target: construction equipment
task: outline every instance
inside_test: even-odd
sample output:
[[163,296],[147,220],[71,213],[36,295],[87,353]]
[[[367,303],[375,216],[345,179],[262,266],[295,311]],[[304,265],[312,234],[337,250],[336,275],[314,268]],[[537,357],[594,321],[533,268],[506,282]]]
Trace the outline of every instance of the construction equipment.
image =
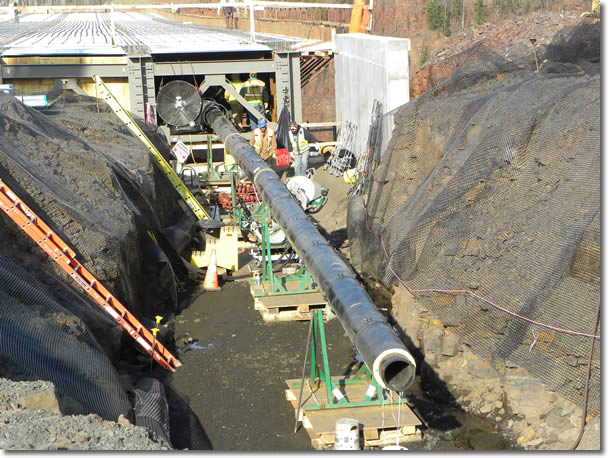
[[374,168],[378,161],[377,159],[379,142],[380,135],[379,135],[382,119],[382,105],[378,100],[374,100],[371,117],[370,127],[368,136],[367,149],[359,156],[354,173],[355,178],[353,186],[349,190],[347,195],[362,195],[367,193]]
[[207,212],[182,181],[173,169],[124,108],[120,104],[99,76],[93,76],[96,86],[101,93],[102,97],[131,132],[142,141],[157,161],[158,164],[178,193],[199,220],[211,218]]
[[357,127],[354,123],[346,122],[342,125],[336,145],[331,154],[324,167],[332,175],[337,176],[341,176],[345,170],[349,169],[353,160],[353,150],[357,133]]
[[[95,76],[94,79],[104,99],[110,106],[116,114],[131,131],[136,136],[143,142],[155,158],[158,164],[180,196],[199,220],[212,218],[192,192],[184,183],[177,174],[135,122],[110,91],[99,76]],[[236,245],[237,239],[229,236],[227,240],[231,242],[227,247],[228,253],[225,257],[222,252],[218,254],[218,266],[233,269],[238,268],[238,254],[236,262],[232,260],[237,249]],[[191,108],[191,104],[185,104],[182,111],[176,109],[164,115],[171,116],[177,119],[187,119],[195,109]],[[192,264],[198,267],[206,266],[207,259],[201,259],[202,253],[198,252],[193,256]],[[210,137],[208,137],[208,164],[212,164],[211,157],[212,150]],[[213,172],[213,167],[208,165],[208,175]]]
[[17,225],[28,236],[38,245],[102,308],[149,354],[163,367],[172,371],[181,365],[180,361],[173,356],[156,338],[149,330],[145,327],[81,264],[76,259],[76,253],[44,222],[6,185],[4,181],[0,180],[0,207]]
[[157,107],[159,116],[168,124],[178,127],[190,126],[193,127],[200,113],[202,106],[202,102],[200,94],[196,87],[184,81],[178,80],[170,82],[162,87],[157,96]]
[[314,175],[315,169],[309,169],[307,172],[307,176],[295,176],[286,181],[285,186],[300,203],[306,213],[311,214],[319,212],[323,207],[327,201],[328,189],[321,185],[315,182],[311,179]]
[[[305,266],[301,264],[294,269],[291,275],[278,275],[273,266],[273,256],[277,262],[285,257],[287,249],[291,248],[286,239],[285,234],[281,230],[282,241],[279,245],[283,252],[277,259],[273,254],[273,245],[278,245],[272,242],[270,229],[271,221],[268,210],[263,204],[258,220],[260,225],[261,239],[261,255],[260,264],[262,273],[261,278],[262,283],[268,282],[268,288],[264,288],[260,291],[255,291],[253,296],[286,295],[318,292],[318,289]],[[256,280],[250,280],[251,286],[257,286]],[[292,257],[287,259],[293,260],[295,258]]]
[[[314,448],[319,449],[338,448],[340,440],[338,425],[346,417],[350,418],[351,424],[360,425],[362,435],[357,431],[356,437],[360,439],[365,447],[375,447],[421,439],[421,421],[410,407],[407,399],[400,396],[395,396],[377,383],[370,370],[357,354],[356,360],[361,364],[356,373],[348,373],[342,376],[331,376],[330,371],[329,356],[322,311],[316,310],[310,325],[301,379],[287,379],[286,397],[296,412],[294,433],[300,421],[310,437]],[[384,410],[390,410],[394,414],[386,415]],[[309,377],[305,376],[307,365],[309,369]],[[306,359],[311,354],[309,367]]]
[[[316,410],[381,405],[386,401],[384,391],[373,377],[370,369],[363,363],[354,376],[338,380],[332,379],[329,367],[329,360],[322,311],[314,311],[312,337],[309,350],[311,355],[310,364],[310,380],[313,388],[318,387],[327,393],[327,403],[307,406],[304,410]],[[350,384],[362,384],[366,386],[363,399],[347,399],[341,388]],[[303,389],[303,384],[297,382],[292,384],[292,388],[298,388]],[[407,404],[407,398],[401,398],[396,402]]]

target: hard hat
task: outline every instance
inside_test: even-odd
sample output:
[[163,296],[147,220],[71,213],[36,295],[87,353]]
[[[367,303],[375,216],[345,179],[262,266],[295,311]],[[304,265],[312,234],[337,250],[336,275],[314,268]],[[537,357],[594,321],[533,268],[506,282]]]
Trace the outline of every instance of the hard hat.
[[253,72],[249,74],[250,79],[251,78],[253,78],[257,77],[257,73]]
[[265,119],[263,118],[258,121],[258,127],[261,128],[266,127],[267,125],[267,123]]

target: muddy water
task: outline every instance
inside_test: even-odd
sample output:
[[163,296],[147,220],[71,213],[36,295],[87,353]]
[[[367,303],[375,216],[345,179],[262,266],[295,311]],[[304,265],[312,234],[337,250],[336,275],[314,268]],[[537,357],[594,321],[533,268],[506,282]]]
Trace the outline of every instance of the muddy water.
[[[295,411],[285,397],[286,379],[301,378],[309,322],[265,323],[254,308],[247,284],[243,282],[225,283],[222,292],[206,292],[176,318],[176,338],[182,350],[179,355],[184,365],[167,380],[171,388],[185,400],[198,418],[214,450],[268,451],[289,450],[312,450],[309,437],[302,427],[294,434]],[[420,387],[416,387],[410,398],[429,427],[425,432],[423,441],[404,445],[411,449],[424,450],[501,449],[505,446],[491,424],[467,415],[458,409],[442,407],[427,399]],[[354,365],[354,355],[350,342],[338,320],[334,319],[325,324],[332,376],[344,374]]]

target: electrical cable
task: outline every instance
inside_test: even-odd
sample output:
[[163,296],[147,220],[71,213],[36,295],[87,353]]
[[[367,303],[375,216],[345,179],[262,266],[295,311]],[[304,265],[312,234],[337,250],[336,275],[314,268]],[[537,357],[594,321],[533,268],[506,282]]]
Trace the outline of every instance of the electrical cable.
[[[575,450],[579,445],[583,435],[586,423],[587,409],[588,398],[589,390],[589,385],[591,373],[591,367],[594,348],[595,338],[591,342],[588,363],[586,380],[584,396],[584,401],[581,424],[579,434],[571,450]],[[600,301],[598,304],[596,312],[594,329],[593,333],[596,334],[599,321],[600,311]]]

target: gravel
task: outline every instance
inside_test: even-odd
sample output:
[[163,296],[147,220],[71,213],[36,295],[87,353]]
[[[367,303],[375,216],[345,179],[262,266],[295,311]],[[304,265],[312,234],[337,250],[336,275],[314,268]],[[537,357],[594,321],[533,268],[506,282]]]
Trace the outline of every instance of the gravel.
[[169,444],[146,428],[133,425],[123,418],[116,422],[107,421],[96,415],[73,415],[63,416],[59,410],[52,383],[44,381],[32,381],[18,382],[0,378],[0,449],[7,450],[171,450]]

